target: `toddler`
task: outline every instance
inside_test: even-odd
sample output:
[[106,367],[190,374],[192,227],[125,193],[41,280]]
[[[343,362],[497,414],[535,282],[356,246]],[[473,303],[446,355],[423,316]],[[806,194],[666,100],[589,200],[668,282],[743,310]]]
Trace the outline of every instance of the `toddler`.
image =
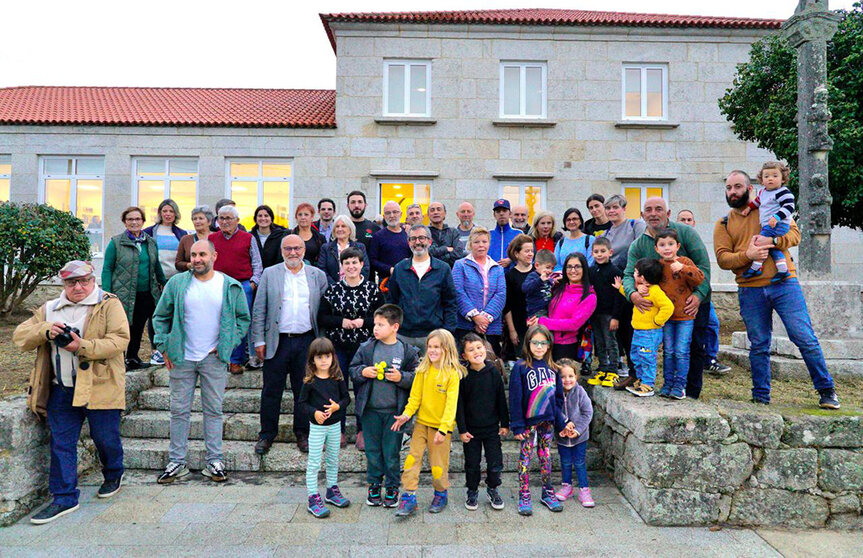
[[562,475],[562,485],[556,495],[559,500],[564,501],[573,495],[572,474],[574,468],[578,481],[578,499],[584,507],[590,508],[595,506],[588,483],[586,464],[586,452],[589,435],[589,427],[593,414],[591,402],[584,388],[579,385],[579,377],[575,361],[568,359],[561,359],[556,362],[564,392],[562,414],[565,426],[557,435],[557,445],[561,463]]
[[526,303],[526,314],[528,319],[534,317],[547,316],[552,289],[554,283],[553,274],[557,260],[553,252],[549,250],[539,250],[535,256],[534,269],[526,276],[522,285],[522,290],[525,295]]
[[[750,201],[749,206],[742,211],[743,215],[747,215],[754,209],[760,209],[761,236],[775,239],[783,236],[789,232],[791,217],[795,210],[795,198],[791,192],[786,186],[790,172],[787,166],[783,163],[774,161],[764,163],[757,176],[757,180],[763,187],[759,191],[755,199]],[[771,279],[771,283],[778,283],[787,279],[790,275],[785,257],[781,250],[773,248],[768,252],[776,264],[777,272]],[[742,274],[742,278],[749,278],[761,275],[763,261],[753,261],[750,268]]]

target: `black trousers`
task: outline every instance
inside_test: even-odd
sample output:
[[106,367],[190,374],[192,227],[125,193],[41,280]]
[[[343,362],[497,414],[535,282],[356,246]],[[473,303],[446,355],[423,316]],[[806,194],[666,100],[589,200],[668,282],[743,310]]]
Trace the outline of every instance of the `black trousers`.
[[143,332],[147,323],[151,318],[155,309],[155,303],[150,291],[136,293],[135,301],[132,319],[130,326],[130,339],[126,353],[126,359],[133,359],[138,358]]
[[620,319],[617,334],[617,338],[620,354],[626,358],[630,376],[635,377],[635,370],[630,357],[633,333],[633,329],[631,323],[632,314],[634,307],[629,301],[625,301],[623,310],[621,315],[626,319]]
[[289,377],[293,400],[293,412],[294,416],[293,429],[294,433],[309,435],[309,418],[300,409],[298,403],[304,375],[309,346],[314,338],[313,331],[298,335],[280,334],[279,345],[273,357],[263,362],[263,381],[260,416],[261,427],[259,438],[273,440],[277,436],[282,397]]
[[463,444],[465,466],[466,484],[468,490],[477,491],[481,476],[481,456],[484,448],[486,463],[486,484],[490,489],[501,485],[501,473],[503,469],[502,443],[497,429],[486,432],[470,432],[474,437],[467,443]]
[[711,298],[708,296],[700,305],[694,322],[692,340],[690,347],[690,365],[687,377],[686,394],[688,398],[699,399],[703,384],[703,370],[707,357],[705,349],[705,344],[709,327],[710,308]]

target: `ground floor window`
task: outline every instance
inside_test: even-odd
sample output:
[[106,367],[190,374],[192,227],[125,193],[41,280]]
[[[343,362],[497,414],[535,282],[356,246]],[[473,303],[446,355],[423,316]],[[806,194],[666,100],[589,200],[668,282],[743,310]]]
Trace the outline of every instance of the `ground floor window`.
[[262,160],[250,159],[234,159],[228,161],[226,174],[228,178],[227,196],[236,202],[241,224],[250,230],[254,225],[254,210],[260,205],[268,205],[273,209],[276,224],[288,227],[290,222],[290,197],[292,182],[292,161],[271,159]]
[[536,213],[545,207],[545,196],[546,184],[543,182],[501,182],[499,190],[499,198],[506,199],[510,202],[511,206],[522,205],[528,207],[528,219],[531,224]]
[[390,201],[393,201],[399,204],[402,210],[402,214],[403,220],[406,215],[407,207],[414,204],[418,204],[422,209],[424,217],[423,222],[428,225],[428,207],[431,202],[431,184],[427,182],[420,182],[404,181],[394,182],[390,181],[386,182],[379,182],[379,195],[380,203],[378,212],[383,215],[383,205]]
[[623,185],[621,194],[627,199],[626,214],[626,218],[635,219],[640,219],[641,211],[644,201],[652,197],[661,197],[667,200],[667,185],[663,184],[628,184]]
[[91,246],[91,252],[98,253],[102,252],[103,230],[104,157],[66,157],[46,156],[41,158],[39,167],[40,201],[62,210],[70,212],[83,221]]
[[0,155],[0,202],[10,201],[10,190],[11,168],[11,155]]
[[198,160],[193,158],[156,158],[142,157],[133,159],[134,190],[133,203],[144,211],[148,224],[154,224],[158,207],[163,200],[169,198],[176,202],[180,210],[181,228],[192,229],[191,220],[191,212],[197,203],[198,169]]

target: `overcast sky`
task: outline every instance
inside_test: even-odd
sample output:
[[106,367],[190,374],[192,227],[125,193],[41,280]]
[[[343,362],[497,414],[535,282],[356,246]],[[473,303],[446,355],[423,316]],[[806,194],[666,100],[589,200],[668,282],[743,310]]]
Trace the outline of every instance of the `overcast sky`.
[[[334,88],[336,60],[317,13],[388,11],[417,11],[541,7],[597,10],[598,3],[581,0],[367,0],[310,2],[281,0],[200,1],[196,0],[149,0],[134,2],[91,0],[40,0],[36,1],[6,0],[2,8],[3,30],[0,45],[0,87],[26,85],[159,86],[194,87]],[[774,18],[788,18],[798,3],[794,0],[724,0],[720,2],[683,0],[604,0],[601,9],[629,12]],[[850,9],[854,0],[831,0],[830,7]]]

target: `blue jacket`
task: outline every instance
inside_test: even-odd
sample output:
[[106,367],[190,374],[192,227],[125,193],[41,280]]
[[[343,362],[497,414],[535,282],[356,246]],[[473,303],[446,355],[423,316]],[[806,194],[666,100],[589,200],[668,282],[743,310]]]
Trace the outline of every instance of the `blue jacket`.
[[474,322],[466,317],[467,313],[473,310],[484,312],[494,317],[486,332],[490,335],[502,335],[503,311],[506,300],[506,286],[504,269],[493,262],[488,271],[488,293],[484,300],[483,293],[484,285],[479,265],[470,255],[456,261],[453,266],[452,273],[458,309],[457,329],[474,330]]
[[[333,240],[324,244],[321,249],[315,266],[325,272],[329,285],[336,283],[340,280],[340,262],[337,244],[337,241]],[[349,241],[349,247],[354,248],[363,254],[363,265],[361,275],[368,280],[369,276],[370,263],[364,244],[354,241]]]
[[561,431],[565,425],[562,412],[564,392],[559,374],[548,366],[546,361],[534,361],[532,366],[528,366],[524,360],[519,360],[512,369],[509,382],[510,428],[514,434],[523,434],[528,427],[544,421],[552,422],[556,433]]
[[455,333],[456,325],[456,294],[451,271],[448,265],[432,256],[429,269],[420,280],[412,267],[412,258],[404,259],[395,265],[393,274],[387,283],[387,301],[401,307],[404,313],[404,319],[399,331],[402,335],[410,337],[424,337],[434,329],[443,328]]
[[503,227],[497,226],[490,231],[490,243],[488,251],[488,255],[497,261],[507,257],[507,249],[511,241],[520,234],[523,234],[521,230],[515,229],[508,224]]

